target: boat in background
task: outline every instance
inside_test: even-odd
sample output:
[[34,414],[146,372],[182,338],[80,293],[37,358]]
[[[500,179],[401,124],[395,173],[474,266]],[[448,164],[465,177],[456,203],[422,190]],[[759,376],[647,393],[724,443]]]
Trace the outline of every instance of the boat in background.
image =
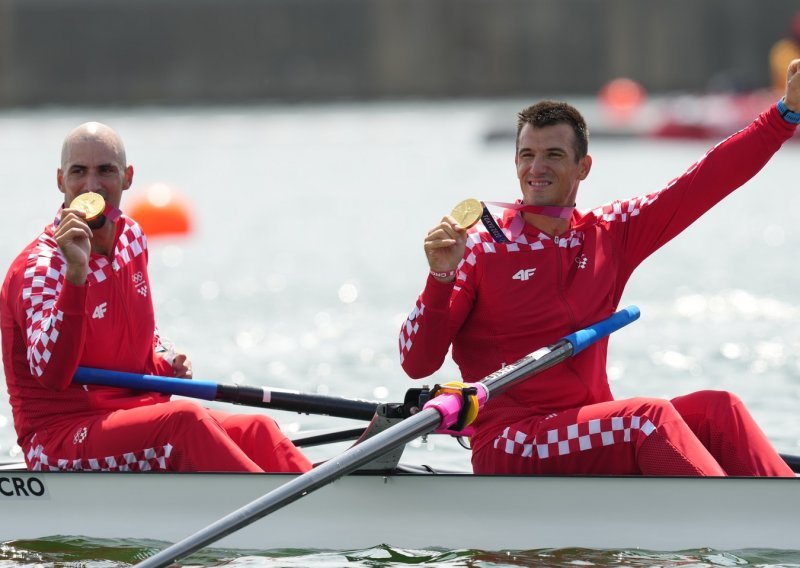
[[[590,139],[611,138],[639,138],[659,140],[698,141],[720,141],[748,125],[756,117],[771,105],[776,103],[780,96],[771,90],[764,89],[746,92],[724,92],[701,94],[670,94],[638,99],[632,97],[622,102],[612,103],[600,96],[589,104],[582,102],[573,103],[583,113],[589,127]],[[488,143],[515,141],[515,132],[512,126],[490,126],[486,131],[484,141]],[[790,141],[800,140],[800,135],[795,135]]]

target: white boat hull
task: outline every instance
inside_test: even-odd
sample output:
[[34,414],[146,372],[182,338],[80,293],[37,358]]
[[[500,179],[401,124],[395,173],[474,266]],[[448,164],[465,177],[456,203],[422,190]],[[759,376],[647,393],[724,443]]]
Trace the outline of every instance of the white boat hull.
[[[665,551],[711,547],[720,550],[752,548],[800,549],[800,479],[595,477],[530,477],[414,474],[376,475],[349,475],[224,538],[212,546],[263,550],[283,548],[356,550],[382,544],[408,548],[440,547],[449,549],[516,550],[575,547],[600,548],[636,548]],[[135,538],[177,542],[293,478],[283,474],[74,473],[37,473],[0,470],[0,541],[42,538],[61,534],[99,538]]]

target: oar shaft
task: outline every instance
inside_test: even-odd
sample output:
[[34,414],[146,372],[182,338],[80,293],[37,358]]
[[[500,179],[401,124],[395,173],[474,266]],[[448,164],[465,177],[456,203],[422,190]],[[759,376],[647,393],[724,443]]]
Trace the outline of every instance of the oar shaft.
[[361,420],[371,420],[380,403],[371,401],[297,392],[279,389],[218,383],[195,379],[191,380],[83,367],[78,367],[73,380],[78,383],[109,386],[183,396],[205,400],[213,400],[251,406],[309,414],[319,414]]
[[362,420],[371,420],[380,403],[370,401],[288,391],[284,390],[238,385],[218,384],[217,400],[252,406],[277,409],[309,414],[320,414]]
[[574,351],[574,345],[565,339],[562,339],[553,345],[536,351],[509,365],[502,368],[488,376],[482,381],[492,395],[499,394],[514,384],[520,379],[530,374],[531,366],[535,364],[537,373],[550,368],[572,355]]
[[434,430],[441,420],[439,413],[434,409],[430,408],[421,411],[413,417],[397,424],[354,446],[338,458],[332,459],[297,477],[211,524],[187,538],[144,560],[136,565],[142,568],[161,568],[166,567],[200,549],[221,539],[246,526],[351,472],[400,445]]
[[570,334],[552,345],[540,349],[511,364],[504,367],[488,376],[481,381],[487,388],[491,395],[499,394],[521,378],[530,374],[531,365],[535,364],[537,373],[545,370],[557,364],[567,358],[580,352],[590,345],[605,338],[615,331],[635,320],[641,315],[637,306],[630,306],[616,312],[606,319]]

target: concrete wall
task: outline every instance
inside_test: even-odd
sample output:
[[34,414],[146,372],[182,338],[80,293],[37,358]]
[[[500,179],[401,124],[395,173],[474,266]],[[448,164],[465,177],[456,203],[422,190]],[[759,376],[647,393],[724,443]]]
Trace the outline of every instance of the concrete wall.
[[791,16],[800,6],[797,0],[415,0],[0,0],[0,107],[52,104],[170,104],[247,101],[522,96],[556,93],[591,94],[612,77],[629,76],[638,80],[650,91],[703,90],[711,84],[735,82],[748,88],[768,84],[767,54],[772,43],[785,33]]

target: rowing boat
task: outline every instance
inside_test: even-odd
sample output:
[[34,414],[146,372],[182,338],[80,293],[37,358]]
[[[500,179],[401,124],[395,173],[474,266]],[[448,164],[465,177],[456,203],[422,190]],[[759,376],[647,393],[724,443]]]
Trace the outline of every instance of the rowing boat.
[[[713,478],[610,476],[486,476],[399,465],[403,446],[418,436],[463,430],[457,425],[469,395],[480,405],[492,394],[572,356],[591,343],[638,318],[638,308],[630,307],[506,366],[462,391],[429,398],[429,393],[411,391],[403,404],[348,403],[342,412],[375,413],[364,431],[343,430],[343,435],[359,437],[355,446],[301,475],[281,474],[46,471],[25,471],[19,464],[0,467],[0,541],[66,536],[148,539],[175,543],[140,564],[165,567],[206,545],[242,549],[362,549],[382,544],[406,548],[467,548],[489,550],[526,550],[544,548],[642,548],[654,550],[770,548],[791,550],[797,546],[800,481],[796,478]],[[102,378],[121,386],[173,390],[175,381],[126,375]],[[241,389],[208,383],[202,395],[216,400],[230,390],[238,396]],[[272,394],[248,387],[246,397],[271,405]],[[334,440],[336,436],[311,434],[295,444],[312,445]],[[339,406],[342,401],[313,399],[319,411]],[[98,373],[79,374],[75,380],[96,382]],[[197,381],[177,381],[182,387]]]
[[[384,543],[406,548],[473,548],[485,550],[525,550],[541,548],[636,548],[667,551],[710,547],[719,550],[751,548],[797,549],[800,542],[800,479],[559,476],[482,476],[465,473],[436,473],[412,467],[400,467],[391,472],[355,473],[341,478],[298,501],[220,540],[215,547],[261,550],[283,548],[324,549],[361,549]],[[294,478],[293,474],[28,472],[13,467],[0,471],[0,542],[60,536],[151,539],[174,542]]]

